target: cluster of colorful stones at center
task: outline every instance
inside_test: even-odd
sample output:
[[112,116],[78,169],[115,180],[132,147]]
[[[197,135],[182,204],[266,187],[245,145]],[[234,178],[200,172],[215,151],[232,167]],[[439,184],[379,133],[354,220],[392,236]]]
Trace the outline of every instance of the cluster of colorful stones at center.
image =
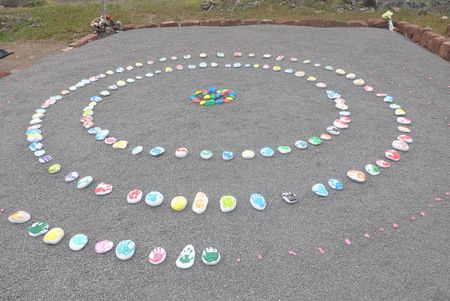
[[207,106],[220,105],[224,103],[228,103],[234,101],[236,98],[236,92],[229,89],[219,89],[212,87],[205,90],[197,90],[195,93],[191,95],[190,99],[193,103],[197,103],[201,106]]

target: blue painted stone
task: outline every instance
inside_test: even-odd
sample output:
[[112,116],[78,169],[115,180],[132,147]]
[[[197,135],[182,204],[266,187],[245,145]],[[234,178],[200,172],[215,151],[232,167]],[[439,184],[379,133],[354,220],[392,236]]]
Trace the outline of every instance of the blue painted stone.
[[221,99],[219,99],[214,102],[218,105],[219,105],[223,104],[223,100]]
[[125,72],[125,69],[122,67],[118,67],[116,70],[117,73],[121,73]]
[[268,147],[265,147],[260,150],[260,152],[261,156],[266,157],[273,157],[274,155],[274,150],[272,148]]
[[34,142],[29,145],[29,149],[34,152],[38,150],[40,150],[44,147],[42,143],[38,142]]
[[312,191],[316,194],[320,196],[324,197],[328,196],[328,192],[326,188],[323,184],[319,183],[317,184],[316,184],[312,187]]
[[41,130],[37,129],[31,129],[26,131],[26,135],[37,134],[41,134]]
[[90,99],[92,101],[97,102],[95,103],[101,102],[103,98],[100,96],[91,96]]
[[153,148],[149,151],[150,155],[151,155],[155,157],[158,157],[164,154],[165,150],[163,147],[160,147],[158,146]]
[[45,114],[46,112],[46,110],[42,108],[39,108],[34,111],[37,113]]
[[328,98],[331,99],[335,99],[340,97],[342,96],[338,93],[332,90],[327,90],[326,93]]
[[42,164],[47,163],[53,160],[53,158],[49,155],[44,155],[40,157],[39,156],[38,162]]
[[109,132],[110,131],[106,129],[104,130],[103,130],[99,132],[95,135],[95,139],[98,141],[102,141],[103,140],[108,136]]
[[343,188],[344,187],[342,182],[336,179],[331,179],[328,181],[328,185],[333,189],[338,190],[342,190]]
[[302,140],[299,140],[295,142],[295,147],[298,149],[306,149],[308,147],[308,143],[307,142]]
[[35,150],[34,154],[37,158],[38,157],[45,155],[45,153],[46,153],[44,149],[41,149],[36,151]]
[[62,98],[62,95],[55,95],[53,96],[52,96],[49,98],[55,101],[59,101],[62,100],[63,96]]
[[250,197],[250,202],[253,208],[254,208],[257,210],[263,210],[265,209],[267,204],[265,199],[261,194],[257,193],[253,193]]
[[92,127],[94,128],[90,128],[87,130],[88,134],[93,135],[95,135],[101,131],[103,130],[99,127]]
[[387,96],[385,97],[384,98],[384,102],[391,103],[393,102],[393,97],[391,96]]
[[234,156],[233,152],[229,151],[224,151],[222,154],[222,156],[223,160],[228,161],[233,159],[234,157]]

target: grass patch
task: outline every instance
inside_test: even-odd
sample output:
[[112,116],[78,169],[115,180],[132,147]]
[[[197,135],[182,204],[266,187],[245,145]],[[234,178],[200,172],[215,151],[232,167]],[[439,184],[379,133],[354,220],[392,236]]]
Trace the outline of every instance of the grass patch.
[[[378,11],[371,13],[364,13],[357,10],[352,11],[346,10],[336,10],[340,1],[336,0],[320,1],[305,0],[302,6],[293,7],[285,3],[290,1],[267,0],[257,7],[234,8],[223,4],[208,12],[199,11],[201,0],[131,0],[129,1],[118,1],[108,4],[108,12],[117,20],[121,20],[124,24],[129,23],[141,24],[151,22],[159,22],[171,20],[178,21],[192,19],[227,18],[254,19],[309,19],[316,18],[341,21],[356,20],[365,20],[369,18],[379,18],[384,11]],[[0,21],[10,19],[12,23],[0,30],[0,41],[31,40],[46,40],[50,39],[68,41],[78,38],[90,32],[90,22],[101,13],[100,1],[84,1],[80,3],[60,3],[53,1],[47,1],[45,5],[37,7],[0,9]],[[443,34],[448,23],[441,21],[438,15],[430,14],[422,16],[418,16],[416,11],[406,9],[394,14],[394,19],[401,20],[427,27],[432,27],[434,31]],[[16,18],[25,14],[26,18]]]

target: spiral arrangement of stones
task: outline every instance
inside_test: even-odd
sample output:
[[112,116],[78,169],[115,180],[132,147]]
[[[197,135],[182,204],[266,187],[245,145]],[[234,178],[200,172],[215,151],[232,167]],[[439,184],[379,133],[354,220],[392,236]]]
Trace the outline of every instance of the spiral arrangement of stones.
[[[48,108],[62,100],[64,96],[115,73],[123,74],[136,68],[143,68],[146,64],[139,62],[131,66],[121,67],[84,79],[44,101],[40,107],[34,112],[26,133],[29,148],[42,164],[53,162],[53,157],[45,152],[41,125]],[[97,95],[90,97],[90,102],[83,110],[80,121],[89,134],[95,135],[96,140],[102,141],[116,149],[125,149],[128,145],[128,140],[120,140],[110,135],[109,131],[95,126],[93,115],[95,106],[115,90],[146,78],[150,78],[159,74],[185,70],[184,64],[178,64],[174,67],[168,66],[122,80],[119,80]],[[406,115],[406,111],[398,104],[394,103],[394,98],[382,92],[374,93],[392,108],[397,121],[400,134],[392,143],[392,149],[387,149],[384,155],[388,161],[380,158],[374,164],[368,163],[363,169],[371,176],[380,175],[380,168],[390,168],[391,162],[400,161],[400,151],[405,152],[409,150],[409,145],[413,142],[408,125],[412,122]],[[326,95],[339,111],[339,118],[320,135],[310,137],[307,142],[301,139],[294,143],[295,149],[307,149],[308,143],[316,146],[340,134],[341,130],[349,127],[351,119],[346,101],[339,93],[332,90],[326,90]],[[318,82],[315,76],[306,76],[305,71],[268,64],[234,62],[223,64],[224,68],[252,68],[256,70],[270,70],[288,75],[292,74],[299,78],[304,78],[320,89],[328,88],[326,83]],[[34,237],[44,235],[44,242],[48,244],[58,244],[64,236],[64,230],[58,227],[50,229],[48,222],[36,221],[28,229],[29,234]],[[130,204],[137,204],[144,198],[148,206],[159,206],[164,200],[163,193],[154,190],[145,195],[141,189],[135,188],[128,193],[126,201]],[[353,81],[354,86],[362,86],[367,93],[374,92],[374,88],[366,84],[364,80],[342,69],[335,69],[330,64],[322,68]],[[176,263],[179,268],[190,268],[195,261],[195,248],[188,244],[182,251]],[[131,258],[135,250],[135,243],[131,240],[123,240],[116,245],[116,256],[123,260]],[[77,171],[72,171],[64,177],[66,182],[76,181],[76,188],[83,189],[91,185],[94,179],[90,176],[84,176],[80,180]],[[192,204],[192,211],[201,215],[206,211],[209,201],[205,193],[198,192]],[[202,253],[202,261],[209,266],[220,262],[220,252],[213,247],[206,247]],[[236,208],[237,200],[233,195],[223,195],[220,199],[220,208],[222,212],[230,212]],[[69,246],[74,251],[83,249],[89,241],[86,234],[77,234],[70,239]],[[165,260],[166,252],[162,247],[156,247],[151,252],[147,261],[157,265]],[[249,199],[251,206],[257,210],[264,210],[268,203],[260,193],[253,193]],[[10,214],[9,220],[13,223],[25,223],[31,219],[31,215],[23,210]],[[171,208],[175,211],[185,210],[189,202],[182,196],[175,196],[171,201]],[[107,240],[101,240],[94,245],[96,253],[106,253],[113,248],[114,242]],[[95,195],[105,195],[112,192],[114,186],[109,183],[98,183],[94,189]],[[218,62],[203,62],[197,64],[187,64],[187,70],[222,67]],[[360,183],[366,181],[366,174],[360,170],[349,170],[346,175],[352,180]],[[327,197],[329,192],[324,184],[318,183],[312,186],[313,193],[321,197]],[[298,201],[294,192],[284,192],[279,195],[286,203],[293,204]],[[342,181],[331,177],[327,184],[332,189],[337,191],[343,189]],[[150,149],[149,154],[157,158],[165,153],[164,147],[158,146]],[[271,147],[265,147],[260,150],[261,157],[272,157],[275,153]],[[188,156],[188,150],[184,147],[175,149],[175,157],[184,158]],[[61,164],[55,163],[47,168],[49,174],[59,173],[62,169]],[[285,155],[293,151],[288,144],[277,147],[279,153]],[[255,157],[255,152],[249,149],[242,152],[242,158],[251,159]],[[225,150],[222,154],[223,161],[233,160],[233,152]],[[213,153],[209,150],[205,150],[200,153],[202,159],[212,159]],[[179,57],[173,56],[168,59],[164,56],[159,59],[160,63],[177,61]],[[143,151],[143,146],[137,145],[132,150],[132,154],[137,155]],[[260,57],[266,61],[272,58],[272,54],[264,54]],[[217,52],[216,57],[220,59],[226,57],[224,52]],[[236,60],[244,55],[236,51],[233,55]],[[275,56],[275,61],[284,61],[284,55]],[[288,60],[294,64],[299,61],[295,56]],[[247,56],[251,60],[258,56],[250,52]],[[322,254],[326,252],[323,247],[318,247],[318,251]],[[183,55],[184,60],[190,60],[192,55]],[[199,58],[207,58],[207,53],[201,53]],[[150,66],[154,65],[154,61],[150,60],[145,63]],[[311,60],[304,60],[302,64],[311,64]],[[350,245],[351,241],[347,238],[344,245]],[[318,69],[322,69],[320,64],[314,64]],[[398,228],[398,224],[392,224],[394,229]],[[369,238],[369,234],[365,232],[364,237]],[[296,253],[290,249],[290,255]],[[422,217],[426,213],[421,212]]]

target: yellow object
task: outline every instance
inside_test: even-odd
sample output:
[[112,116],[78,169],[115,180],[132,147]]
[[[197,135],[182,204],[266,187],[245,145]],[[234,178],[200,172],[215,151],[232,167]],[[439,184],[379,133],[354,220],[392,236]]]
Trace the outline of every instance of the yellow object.
[[392,19],[393,13],[394,12],[392,12],[389,10],[385,12],[382,16],[383,19],[386,20]]
[[202,106],[205,105],[206,101],[202,100],[202,102],[201,100],[199,104]]
[[309,76],[307,79],[307,81],[312,82],[316,81],[316,77],[312,76]]
[[171,202],[171,208],[175,211],[181,211],[185,208],[187,204],[187,200],[185,197],[181,196],[177,196],[173,198]]
[[43,239],[45,243],[51,244],[55,244],[59,242],[64,236],[64,232],[62,228],[52,228],[51,230],[46,233]]
[[115,142],[112,147],[115,149],[125,149],[127,147],[128,143],[128,141],[122,140]]

